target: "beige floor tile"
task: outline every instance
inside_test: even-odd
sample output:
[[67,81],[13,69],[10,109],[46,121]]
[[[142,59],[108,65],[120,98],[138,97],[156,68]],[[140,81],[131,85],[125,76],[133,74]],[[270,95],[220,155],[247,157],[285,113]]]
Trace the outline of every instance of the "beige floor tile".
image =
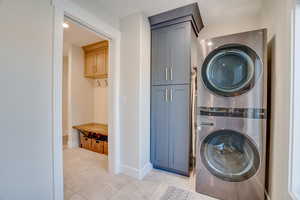
[[217,200],[217,199],[203,195],[195,193],[191,193],[191,194],[188,200]]
[[[119,175],[113,175],[108,173],[108,161],[107,156],[103,155],[79,148],[74,148],[72,149],[64,149],[64,178],[65,200],[159,200],[160,198],[165,192],[169,186],[174,186],[185,190],[194,191],[193,184],[190,178],[158,170],[153,170],[142,180],[138,180],[121,174]],[[189,200],[213,200],[213,199],[196,193],[192,193]]]
[[[68,200],[88,200],[86,199],[82,196],[78,194],[75,194],[71,196],[70,199],[67,199]],[[66,200],[66,199],[65,199],[65,200]]]

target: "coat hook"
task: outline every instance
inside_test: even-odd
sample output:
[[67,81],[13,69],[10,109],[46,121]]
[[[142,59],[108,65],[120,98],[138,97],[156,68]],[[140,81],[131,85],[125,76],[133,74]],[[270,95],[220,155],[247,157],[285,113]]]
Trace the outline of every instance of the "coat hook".
[[96,80],[97,86],[97,87],[101,87],[101,83],[98,79]]

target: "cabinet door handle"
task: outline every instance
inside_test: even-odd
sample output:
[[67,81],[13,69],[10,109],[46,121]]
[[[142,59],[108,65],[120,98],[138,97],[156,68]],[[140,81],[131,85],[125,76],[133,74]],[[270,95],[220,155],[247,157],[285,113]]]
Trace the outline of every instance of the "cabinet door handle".
[[168,102],[168,88],[166,88],[165,91],[165,101]]
[[173,67],[171,67],[170,70],[170,79],[172,82],[173,78]]
[[165,71],[165,80],[168,80],[168,68],[166,66]]
[[173,100],[173,89],[171,87],[170,92],[170,102],[174,101]]

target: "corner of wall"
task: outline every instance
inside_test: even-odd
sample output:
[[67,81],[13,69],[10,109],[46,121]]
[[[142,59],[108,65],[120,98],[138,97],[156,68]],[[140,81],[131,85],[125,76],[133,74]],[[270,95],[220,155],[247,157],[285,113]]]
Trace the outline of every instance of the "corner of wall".
[[130,166],[126,165],[121,165],[121,172],[124,174],[137,179],[142,180],[153,168],[152,164],[150,162],[148,163],[140,169],[134,168]]
[[[127,70],[122,73],[121,84],[124,88],[122,92],[122,98],[129,99],[130,97],[130,102],[126,100],[127,107],[123,111],[123,118],[122,127],[124,140],[124,144],[122,146],[122,155],[121,172],[134,178],[141,179],[153,168],[150,162],[150,117],[150,54],[150,27],[146,17],[139,13],[135,13],[122,19],[121,20],[122,43],[124,48],[121,49],[122,53],[121,59],[123,59],[123,68]],[[130,116],[125,114],[130,113]]]
[[148,163],[141,169],[140,168],[139,179],[143,179],[153,168],[153,166],[150,162]]

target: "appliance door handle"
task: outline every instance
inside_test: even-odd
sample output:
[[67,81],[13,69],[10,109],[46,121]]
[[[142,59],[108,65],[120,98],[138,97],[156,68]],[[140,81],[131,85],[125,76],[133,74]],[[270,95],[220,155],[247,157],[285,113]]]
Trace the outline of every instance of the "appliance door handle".
[[173,89],[171,87],[170,92],[170,102],[174,101],[173,100]]
[[168,78],[168,67],[165,67],[165,79],[167,82]]
[[201,121],[200,126],[214,126],[214,123],[210,122],[202,122]]
[[172,82],[173,78],[173,67],[171,67],[170,70],[170,79]]

